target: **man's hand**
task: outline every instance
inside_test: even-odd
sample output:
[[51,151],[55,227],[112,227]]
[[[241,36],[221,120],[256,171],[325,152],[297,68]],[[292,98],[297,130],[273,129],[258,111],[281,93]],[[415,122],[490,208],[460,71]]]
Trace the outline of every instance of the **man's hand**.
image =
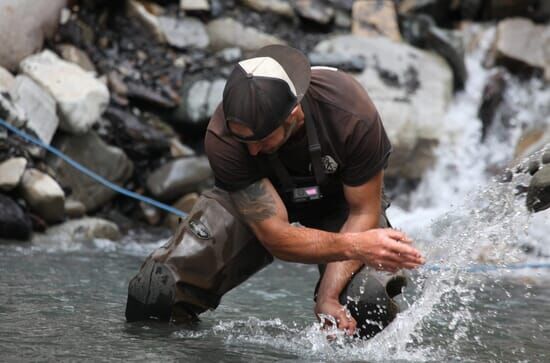
[[372,229],[364,232],[356,233],[349,233],[353,247],[353,259],[361,260],[368,265],[376,269],[393,272],[403,268],[410,269],[417,267],[425,262],[419,251],[410,246],[412,240],[403,233],[397,230],[386,228],[388,229]]
[[[315,313],[318,319],[321,321],[321,317],[323,314],[332,316],[335,320],[337,324],[337,328],[345,331],[350,336],[354,334],[356,329],[356,322],[347,309],[339,303],[339,301],[331,298],[321,299],[318,298],[317,303],[315,307]],[[329,320],[325,320],[323,328],[325,328],[332,325],[332,324]]]

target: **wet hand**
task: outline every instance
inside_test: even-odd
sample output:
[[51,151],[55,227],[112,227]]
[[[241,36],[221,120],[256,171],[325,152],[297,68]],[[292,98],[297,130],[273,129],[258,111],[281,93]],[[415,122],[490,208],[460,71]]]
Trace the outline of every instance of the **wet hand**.
[[339,303],[338,300],[330,298],[320,298],[319,296],[315,309],[315,313],[317,317],[323,324],[323,329],[331,326],[334,324],[328,319],[322,319],[322,315],[328,315],[334,318],[334,319],[337,324],[337,328],[345,331],[347,335],[351,336],[355,334],[357,323],[346,308]]
[[412,269],[424,264],[425,261],[421,254],[418,250],[411,246],[412,240],[402,232],[388,228],[386,229],[374,229],[359,233],[352,234],[352,241],[354,248],[355,258],[360,260],[372,267],[379,270],[394,272],[400,269]]

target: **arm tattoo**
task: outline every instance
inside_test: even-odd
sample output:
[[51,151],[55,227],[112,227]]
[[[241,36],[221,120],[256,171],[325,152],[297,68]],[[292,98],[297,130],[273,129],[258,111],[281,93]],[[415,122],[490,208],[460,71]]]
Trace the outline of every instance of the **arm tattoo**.
[[233,199],[238,210],[247,222],[259,222],[275,215],[276,213],[275,203],[273,198],[266,189],[261,180],[241,190],[232,194]]

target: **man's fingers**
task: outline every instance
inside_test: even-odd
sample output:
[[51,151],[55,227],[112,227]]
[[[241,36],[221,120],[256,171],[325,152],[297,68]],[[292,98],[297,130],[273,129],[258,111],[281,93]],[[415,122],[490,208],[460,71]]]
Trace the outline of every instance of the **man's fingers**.
[[398,241],[405,243],[410,244],[414,241],[404,233],[400,231],[390,228],[388,228],[384,230],[387,231],[387,235],[391,238]]
[[404,256],[409,256],[414,257],[418,259],[421,259],[422,257],[419,251],[411,246],[401,243],[395,241],[391,239],[386,239],[385,242],[385,247],[394,252],[400,254]]

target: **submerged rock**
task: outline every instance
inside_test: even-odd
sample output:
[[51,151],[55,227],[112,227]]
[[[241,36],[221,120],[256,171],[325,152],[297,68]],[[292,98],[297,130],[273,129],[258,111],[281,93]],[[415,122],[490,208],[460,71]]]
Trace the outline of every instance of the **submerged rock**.
[[496,111],[503,99],[504,92],[506,88],[506,81],[504,72],[498,71],[488,79],[483,91],[482,102],[478,111],[478,116],[482,122],[482,140],[484,140],[487,134],[487,130],[491,125],[495,116]]
[[53,243],[57,245],[61,243],[70,244],[89,241],[95,239],[108,239],[114,241],[121,239],[121,234],[117,225],[109,221],[99,218],[88,217],[80,219],[67,221],[61,224],[50,227],[45,233],[37,233],[32,237],[32,242],[36,244]]

